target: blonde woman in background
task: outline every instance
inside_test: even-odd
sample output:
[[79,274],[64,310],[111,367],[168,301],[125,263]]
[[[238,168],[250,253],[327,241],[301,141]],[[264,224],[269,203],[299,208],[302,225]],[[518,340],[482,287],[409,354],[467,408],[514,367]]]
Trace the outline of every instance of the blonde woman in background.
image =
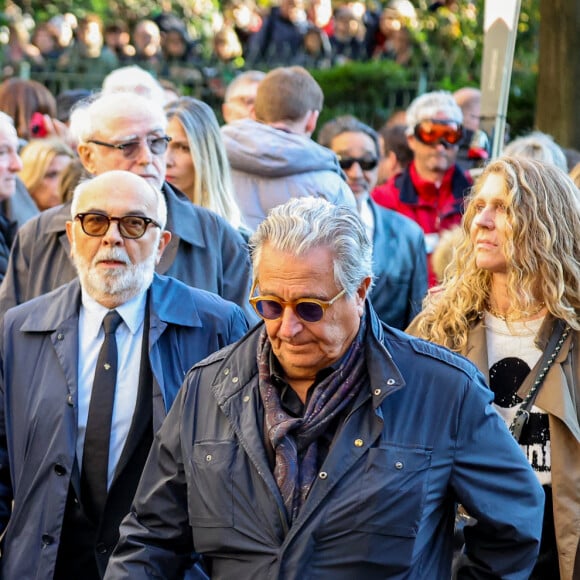
[[62,203],[59,187],[60,177],[75,157],[74,153],[71,148],[59,139],[54,138],[31,140],[21,151],[21,156],[23,167],[19,175],[40,211],[53,207]]
[[496,408],[510,427],[543,367],[542,358],[555,352],[554,343],[561,347],[539,389],[518,440],[545,491],[546,501],[540,554],[531,580],[572,580],[574,561],[580,537],[580,354],[580,331],[580,193],[569,177],[555,165],[524,158],[504,157],[489,163],[473,188],[462,223],[464,236],[455,251],[441,287],[428,296],[425,307],[408,329],[410,333],[445,346],[473,361],[487,378],[494,393]]
[[243,224],[240,210],[236,200],[230,175],[230,168],[217,119],[212,109],[206,104],[192,97],[182,97],[165,107],[168,119],[167,134],[171,139],[166,154],[167,173],[165,178],[170,184],[183,192],[195,204],[213,211],[225,219],[247,238],[250,231]]

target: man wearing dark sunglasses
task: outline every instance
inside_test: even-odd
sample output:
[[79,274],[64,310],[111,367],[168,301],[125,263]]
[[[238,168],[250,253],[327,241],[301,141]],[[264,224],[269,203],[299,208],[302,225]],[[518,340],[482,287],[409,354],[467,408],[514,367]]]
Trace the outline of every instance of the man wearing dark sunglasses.
[[381,323],[367,299],[372,279],[372,248],[357,212],[321,199],[299,198],[273,209],[251,240],[255,282],[250,301],[263,321],[235,345],[218,352],[192,369],[153,445],[130,512],[121,526],[119,543],[110,561],[105,580],[148,578],[180,579],[191,555],[201,555],[209,578],[324,580],[444,579],[451,577],[455,504],[460,501],[477,522],[466,534],[465,562],[458,578],[526,578],[538,551],[544,495],[529,464],[491,404],[493,396],[481,375],[469,361],[433,344],[416,339]]
[[167,210],[164,197],[156,186],[131,172],[113,170],[80,184],[75,190],[66,229],[78,278],[50,293],[11,310],[5,316],[0,352],[0,412],[6,421],[0,421],[0,529],[6,531],[0,569],[3,578],[46,578],[100,580],[118,536],[119,523],[129,509],[151,442],[191,365],[241,337],[248,328],[242,309],[212,293],[193,288],[154,271],[172,236],[166,229]]
[[429,286],[437,284],[437,279],[430,262],[430,257],[438,244],[441,232],[452,227],[460,222],[463,208],[463,200],[472,182],[456,163],[459,144],[463,135],[462,114],[451,93],[444,91],[437,91],[421,95],[412,102],[406,112],[407,140],[414,157],[408,168],[374,190],[373,199],[379,204],[409,217],[418,223],[424,231],[428,256],[429,276]]
[[410,219],[376,204],[369,196],[376,184],[379,170],[378,164],[380,149],[378,134],[370,127],[351,116],[346,115],[327,122],[319,131],[318,142],[334,151],[337,155],[341,166],[347,177],[347,181],[355,197],[359,214],[367,229],[367,233],[373,244],[373,260],[374,282],[370,298],[375,310],[382,321],[399,329],[406,328],[415,314],[420,311],[427,289],[427,268],[424,236],[420,227]]
[[[165,132],[167,119],[162,108],[157,102],[132,92],[113,92],[81,104],[71,115],[71,132],[77,136],[79,157],[87,173],[97,175],[113,170],[125,170],[139,175],[162,190],[168,206],[168,229],[173,236],[157,267],[156,272],[175,277],[191,286],[214,292],[241,306],[250,321],[257,320],[246,299],[251,283],[251,266],[246,244],[238,232],[224,220],[215,214],[192,204],[182,193],[165,182],[165,154],[169,140]],[[21,228],[12,249],[5,281],[0,290],[0,315],[13,306],[49,291],[75,278],[76,272],[70,257],[70,247],[64,229],[71,207],[66,204],[44,212]]]

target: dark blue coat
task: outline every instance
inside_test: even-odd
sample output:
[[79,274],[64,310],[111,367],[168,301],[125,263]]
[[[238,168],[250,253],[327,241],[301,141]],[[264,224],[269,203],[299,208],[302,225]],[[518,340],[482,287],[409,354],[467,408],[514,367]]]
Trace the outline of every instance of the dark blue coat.
[[[4,317],[0,332],[0,533],[5,531],[0,562],[0,577],[7,579],[52,579],[57,555],[69,484],[78,485],[74,478],[77,432],[77,402],[78,318],[80,302],[80,284],[76,280],[58,289],[10,310]],[[155,275],[149,294],[149,357],[153,378],[153,429],[158,429],[172,404],[189,368],[201,359],[240,338],[248,327],[241,309],[213,294],[191,288],[174,279]]]
[[418,224],[403,215],[380,206],[371,200],[367,200],[374,217],[373,252],[373,285],[370,296],[373,307],[382,321],[401,330],[405,329],[421,310],[423,300],[426,294],[428,285],[427,274],[427,261],[423,231]]
[[447,350],[381,325],[370,307],[366,344],[366,365],[370,377],[338,431],[298,518],[288,527],[284,507],[264,446],[263,417],[256,365],[257,342],[263,326],[257,326],[243,340],[196,365],[190,373],[153,446],[130,513],[121,525],[121,538],[107,569],[106,580],[142,578],[178,578],[191,550],[203,555],[212,577],[268,580],[439,579],[450,578],[455,502],[461,502],[478,521],[467,536],[466,551],[471,560],[460,572],[459,578],[493,578],[527,579],[537,556],[543,511],[543,492],[524,455],[491,404],[493,396],[473,364]]

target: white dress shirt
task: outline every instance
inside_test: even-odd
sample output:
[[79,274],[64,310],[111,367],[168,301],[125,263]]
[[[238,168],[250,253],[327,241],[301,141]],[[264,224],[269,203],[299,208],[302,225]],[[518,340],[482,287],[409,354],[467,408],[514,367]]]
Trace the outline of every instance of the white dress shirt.
[[[115,332],[118,354],[118,369],[113,411],[109,453],[108,480],[108,487],[110,487],[130,429],[138,395],[143,329],[147,292],[143,292],[116,309],[123,320]],[[102,327],[102,321],[109,310],[95,301],[83,289],[79,320],[78,403],[78,428],[76,449],[79,466],[82,467],[84,441],[97,359],[104,339],[104,331]]]

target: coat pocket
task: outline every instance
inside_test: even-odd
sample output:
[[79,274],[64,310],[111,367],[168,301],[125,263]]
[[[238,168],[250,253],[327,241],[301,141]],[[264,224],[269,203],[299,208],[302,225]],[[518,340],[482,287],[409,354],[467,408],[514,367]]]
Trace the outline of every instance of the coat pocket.
[[194,443],[191,458],[192,480],[194,484],[189,491],[189,514],[191,527],[233,527],[234,523],[233,503],[233,465],[238,447],[236,443],[231,441],[204,441]]
[[413,447],[390,446],[369,449],[360,487],[359,501],[362,508],[354,526],[356,530],[378,534],[413,538],[417,535],[425,501],[429,468],[431,463],[431,451],[425,448]]

